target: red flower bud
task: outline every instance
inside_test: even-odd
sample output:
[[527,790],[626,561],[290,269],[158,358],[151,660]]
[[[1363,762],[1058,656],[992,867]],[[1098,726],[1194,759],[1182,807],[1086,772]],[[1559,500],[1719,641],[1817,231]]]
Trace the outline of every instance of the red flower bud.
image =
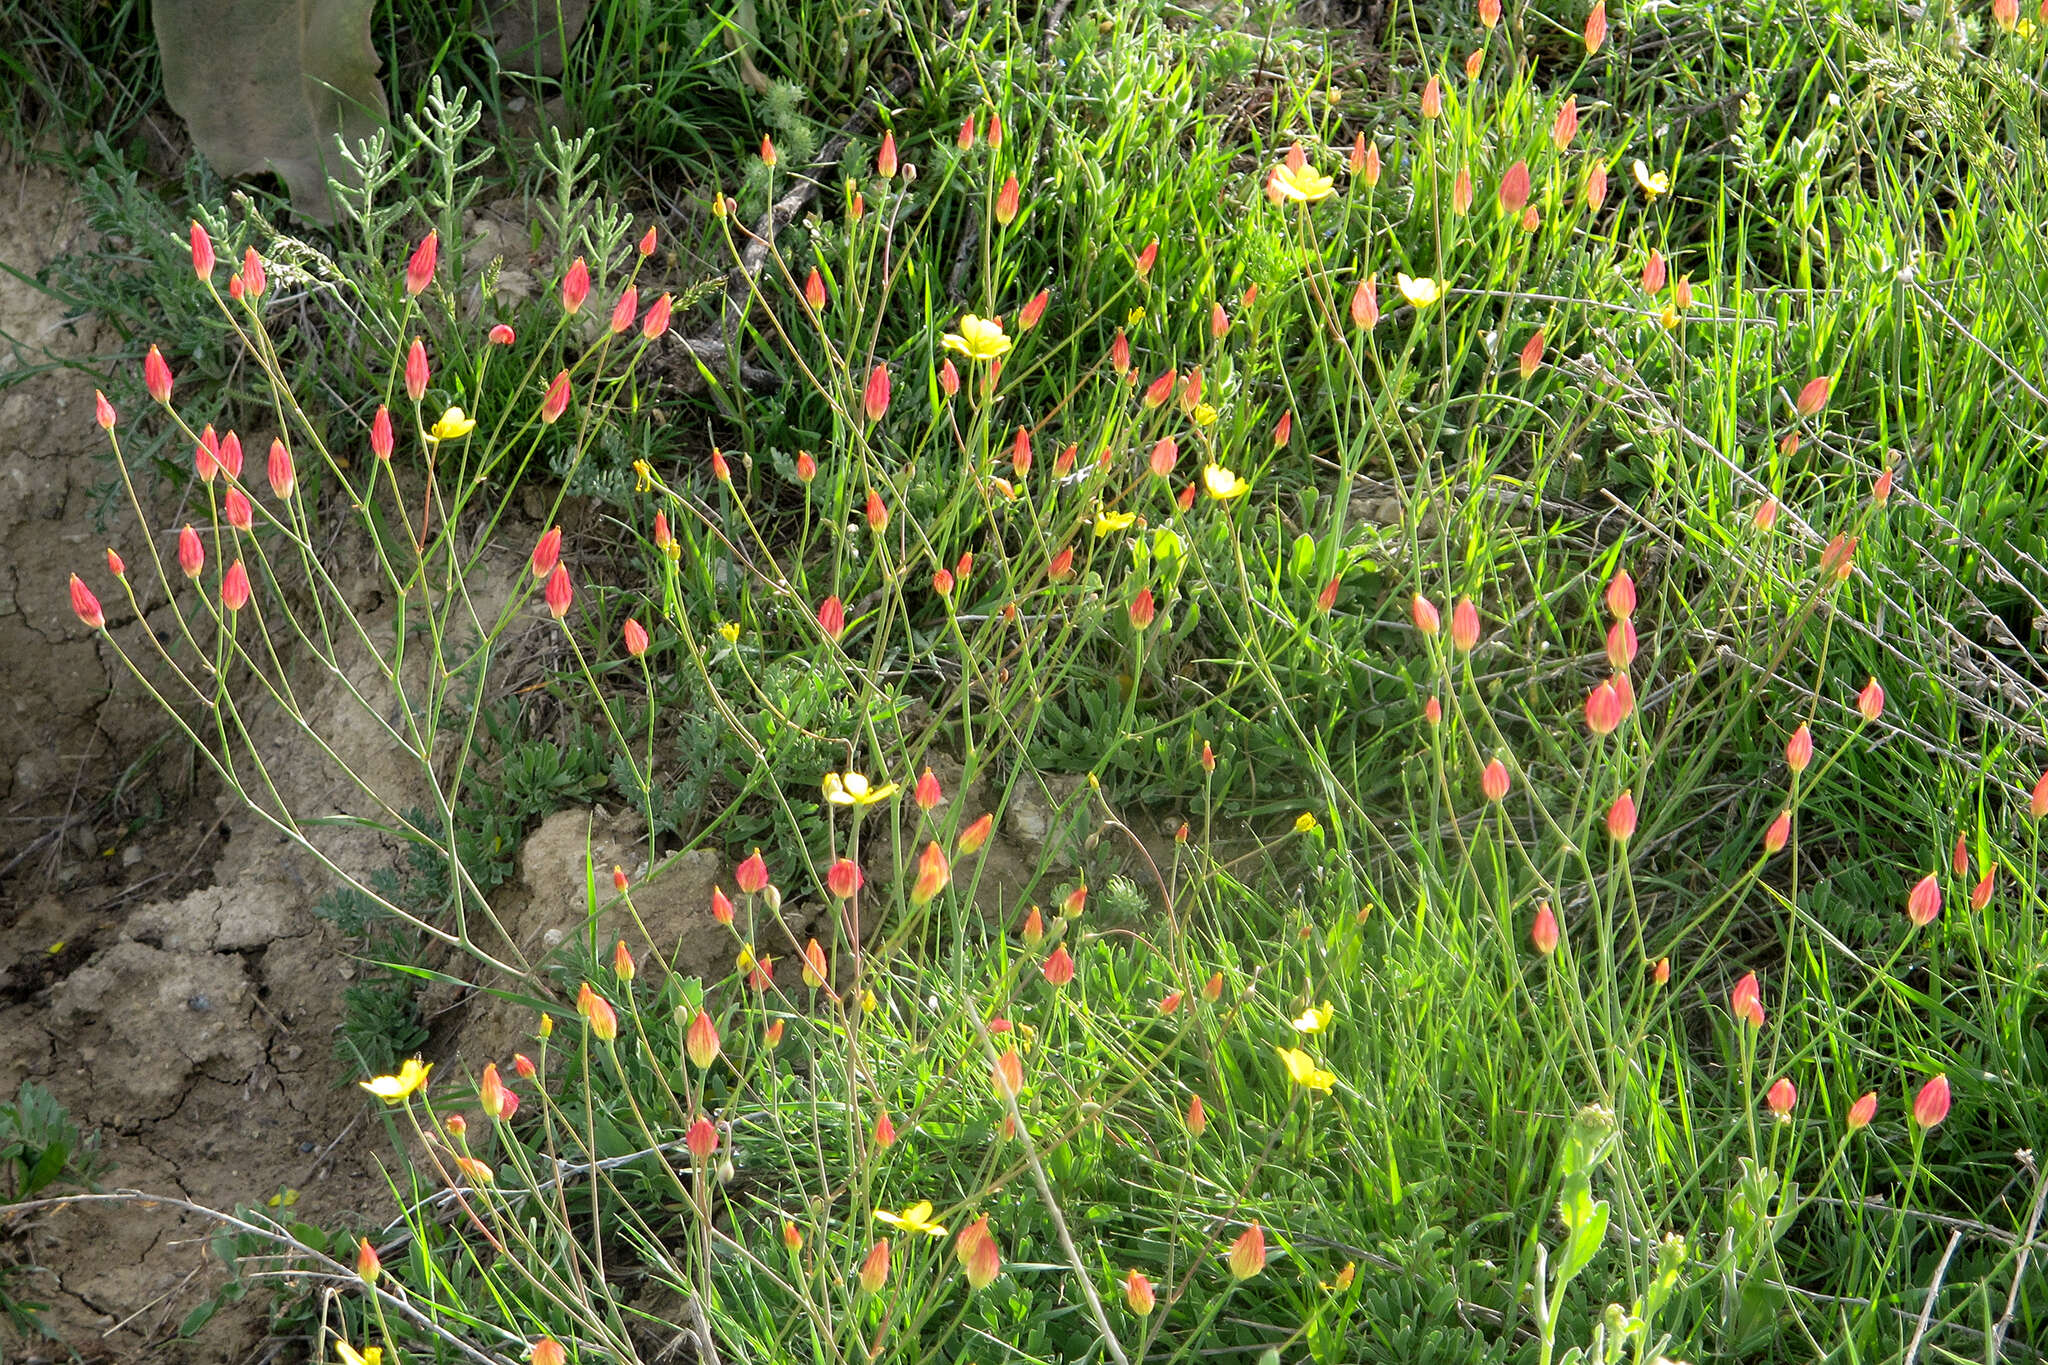
[[421,241],[409,258],[405,272],[405,286],[408,294],[416,296],[424,291],[432,282],[436,273],[438,256],[438,230],[431,230]]

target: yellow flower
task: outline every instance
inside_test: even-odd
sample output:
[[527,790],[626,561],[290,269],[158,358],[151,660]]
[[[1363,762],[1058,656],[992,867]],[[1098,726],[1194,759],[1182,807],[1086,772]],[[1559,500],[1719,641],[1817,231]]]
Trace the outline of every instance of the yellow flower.
[[750,945],[743,945],[737,954],[735,960],[736,970],[743,973],[752,971],[758,964],[756,956]]
[[942,339],[943,347],[961,354],[972,360],[987,361],[999,359],[1011,350],[1013,343],[1005,334],[1000,320],[983,318],[970,313],[961,317],[958,333],[946,333]]
[[1402,296],[1413,306],[1419,310],[1437,302],[1441,297],[1441,287],[1436,280],[1427,277],[1415,278],[1402,273],[1397,275],[1397,287]]
[[1333,178],[1322,175],[1310,166],[1305,165],[1297,170],[1283,163],[1274,167],[1270,182],[1277,190],[1283,200],[1302,203],[1313,203],[1329,197],[1334,191]]
[[1328,1028],[1334,1017],[1334,1008],[1327,1001],[1310,1007],[1301,1015],[1291,1021],[1291,1025],[1297,1032],[1307,1035],[1319,1034]]
[[1296,817],[1294,824],[1295,832],[1305,834],[1314,831],[1318,826],[1317,818],[1313,813],[1305,811]]
[[382,1352],[381,1347],[369,1345],[359,1352],[352,1347],[344,1340],[337,1338],[335,1344],[336,1353],[344,1365],[380,1365]]
[[1334,1282],[1319,1282],[1319,1287],[1329,1292],[1342,1292],[1349,1289],[1354,1280],[1356,1270],[1355,1263],[1347,1262],[1337,1275]]
[[897,791],[897,784],[887,783],[872,787],[866,777],[855,772],[825,774],[822,785],[824,799],[830,804],[841,806],[864,807],[888,800]]
[[652,486],[652,474],[651,465],[646,460],[635,460],[632,465],[636,478],[636,492],[643,493],[650,491]]
[[878,1008],[878,1001],[872,989],[868,989],[863,992],[860,1002],[862,1010],[867,1013],[874,1013]]
[[1633,177],[1649,199],[1654,200],[1670,191],[1671,183],[1669,173],[1662,171],[1651,172],[1642,159],[1634,159],[1632,167]]
[[431,426],[430,435],[437,441],[449,441],[459,439],[467,435],[474,429],[476,422],[458,406],[451,406],[445,410],[441,417]]
[[1147,315],[1147,310],[1141,306],[1135,306],[1127,313],[1126,328],[1135,327],[1138,323],[1142,322]]
[[1219,416],[1217,409],[1208,403],[1200,403],[1194,409],[1191,415],[1195,423],[1199,426],[1206,427],[1214,424]]
[[1334,1073],[1316,1067],[1312,1058],[1303,1050],[1292,1048],[1276,1048],[1293,1082],[1307,1089],[1329,1092],[1337,1078]]
[[1205,489],[1209,496],[1220,501],[1228,501],[1244,495],[1249,491],[1250,484],[1228,469],[1216,464],[1210,464],[1204,467],[1203,475]]
[[906,1232],[919,1233],[935,1237],[943,1237],[947,1231],[945,1227],[932,1221],[933,1205],[928,1201],[921,1201],[898,1212],[877,1209],[874,1216],[877,1220]]
[[728,643],[736,643],[741,633],[741,625],[734,621],[724,621],[717,626],[718,632]]
[[1128,512],[1099,511],[1094,522],[1094,535],[1098,538],[1105,537],[1119,531],[1127,529],[1136,522],[1136,514]]
[[405,1060],[397,1074],[380,1076],[361,1083],[361,1087],[389,1103],[394,1104],[406,1099],[424,1086],[433,1064],[421,1062],[418,1056]]

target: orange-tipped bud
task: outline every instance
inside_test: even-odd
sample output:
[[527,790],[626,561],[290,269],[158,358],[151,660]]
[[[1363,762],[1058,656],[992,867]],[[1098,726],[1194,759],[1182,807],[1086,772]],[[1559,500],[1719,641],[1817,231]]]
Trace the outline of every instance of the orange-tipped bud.
[[999,112],[992,110],[987,121],[985,137],[988,145],[992,150],[1000,148],[1004,135],[1003,125]]
[[551,425],[563,415],[571,399],[571,387],[568,372],[564,368],[551,382],[545,392],[540,412],[543,423]]
[[245,606],[250,598],[251,584],[243,560],[237,559],[222,576],[220,593],[223,606],[230,612],[237,612]]
[[1618,671],[1626,671],[1638,653],[1638,637],[1632,620],[1624,618],[1612,623],[1607,634],[1606,655],[1612,667]]
[[253,525],[253,508],[247,497],[237,488],[229,487],[223,501],[223,515],[233,530],[244,533],[251,532]]
[[204,547],[197,532],[188,524],[180,532],[177,551],[178,562],[183,572],[190,578],[196,579],[203,570],[205,559]]
[[649,636],[647,630],[635,619],[629,617],[622,627],[623,643],[628,654],[634,658],[644,655],[649,645]]
[[1140,252],[1134,264],[1135,272],[1141,280],[1147,277],[1156,264],[1159,252],[1159,242],[1153,238]]
[[799,451],[795,463],[795,469],[798,479],[807,486],[815,479],[818,469],[816,459],[807,451]]
[[1442,111],[1442,91],[1440,78],[1432,75],[1425,83],[1420,96],[1420,111],[1423,118],[1432,120],[1438,118]]
[[1439,698],[1433,695],[1427,699],[1423,711],[1426,722],[1432,726],[1440,725],[1442,718],[1442,707]]
[[100,602],[80,577],[75,573],[70,576],[69,587],[72,608],[83,624],[94,631],[105,628],[105,620]]
[[1642,289],[1647,294],[1654,295],[1662,290],[1666,277],[1666,264],[1659,251],[1652,247],[1641,274]]
[[2038,820],[2048,813],[2048,771],[2044,771],[2032,789],[2029,805],[2029,813],[2031,818]]
[[1803,723],[1793,733],[1786,745],[1785,754],[1788,765],[1794,773],[1803,773],[1811,763],[1815,751],[1810,727]]
[[1454,606],[1450,631],[1450,638],[1455,649],[1461,653],[1469,653],[1475,648],[1480,636],[1480,620],[1476,607],[1469,597],[1461,597]]
[[651,341],[657,340],[667,332],[670,324],[673,305],[672,296],[664,292],[648,310],[643,321],[641,330],[644,339]]
[[636,964],[624,940],[620,939],[616,943],[613,961],[614,973],[622,981],[630,982],[636,976]]
[[863,409],[869,421],[879,421],[886,413],[889,407],[891,390],[889,373],[886,366],[879,364],[872,367],[863,392]]
[[1008,227],[1019,214],[1021,190],[1016,177],[1012,175],[1006,178],[997,195],[995,206],[995,217],[1001,226]]
[[1869,1126],[1874,1119],[1878,1103],[1878,1097],[1874,1091],[1867,1093],[1854,1102],[1848,1112],[1846,1119],[1846,1127],[1849,1132],[1855,1132]]
[[718,1134],[715,1125],[706,1117],[698,1116],[686,1133],[685,1140],[687,1148],[696,1161],[705,1162],[716,1152],[718,1145]]
[[1652,972],[1652,980],[1656,986],[1661,987],[1668,984],[1671,976],[1671,965],[1670,960],[1668,956],[1660,958],[1654,966]]
[[971,111],[964,119],[956,138],[956,147],[963,152],[972,149],[976,139],[976,121],[975,116]]
[[438,253],[438,232],[431,230],[420,242],[409,259],[405,273],[405,283],[408,294],[416,296],[425,290],[432,282],[436,272]]
[[243,463],[243,454],[239,436],[233,431],[229,431],[219,442],[216,454],[220,466],[232,479],[240,479]]
[[950,358],[943,360],[938,375],[941,391],[949,398],[956,396],[961,386],[961,381],[957,370]]
[[985,813],[964,830],[959,838],[956,848],[957,853],[963,856],[975,853],[985,844],[992,831],[993,817],[992,813]]
[[1153,447],[1148,458],[1148,467],[1153,476],[1164,477],[1169,475],[1177,462],[1178,446],[1176,439],[1169,436],[1160,439]]
[[649,257],[657,250],[658,240],[658,233],[656,225],[650,225],[637,244],[638,254],[643,258]]
[[1487,764],[1482,773],[1481,780],[1482,792],[1489,802],[1498,803],[1505,799],[1510,789],[1510,775],[1503,761],[1497,756]]
[[1417,593],[1411,600],[1411,613],[1417,630],[1426,637],[1434,637],[1439,633],[1441,620],[1438,608],[1427,598]]
[[950,869],[944,853],[935,842],[928,842],[919,858],[917,872],[910,898],[913,906],[922,907],[936,897],[950,883]]
[[1075,978],[1075,964],[1064,943],[1059,943],[1042,965],[1041,970],[1045,980],[1054,987],[1064,987]]
[[497,1121],[509,1121],[516,1112],[520,1102],[519,1097],[503,1085],[495,1063],[488,1063],[484,1069],[479,1086],[479,1102],[486,1115]]
[[293,461],[288,450],[281,441],[274,439],[268,454],[266,471],[269,484],[275,496],[281,499],[289,499],[295,487],[295,470]]
[[618,1029],[616,1013],[612,1006],[602,997],[598,995],[589,983],[585,981],[580,988],[577,1003],[578,1014],[583,1017],[594,1035],[602,1041],[610,1041],[616,1038]]
[[1585,705],[1585,721],[1589,730],[1596,736],[1610,735],[1620,724],[1622,719],[1622,709],[1619,695],[1611,681],[1604,681],[1591,691]]
[[102,392],[95,390],[94,398],[95,406],[95,422],[104,430],[112,432],[117,420],[115,410]]
[[858,1280],[862,1290],[870,1295],[879,1293],[887,1281],[890,1269],[890,1241],[885,1238],[873,1244],[863,1262],[858,1275]]
[[897,1139],[897,1132],[890,1114],[885,1109],[879,1113],[872,1130],[872,1140],[877,1147],[885,1149],[893,1146]]
[[1606,818],[1607,830],[1612,838],[1620,842],[1626,842],[1636,830],[1638,819],[1638,811],[1631,791],[1625,790],[1611,806]]
[[1575,137],[1579,127],[1578,107],[1575,96],[1568,96],[1559,108],[1551,126],[1551,138],[1554,149],[1561,153],[1567,149]]
[[942,802],[944,798],[940,783],[931,769],[927,767],[919,778],[914,787],[914,799],[920,810],[930,811]]
[[1952,855],[1952,868],[1958,878],[1965,877],[1969,867],[1969,857],[1966,836],[1959,832],[1955,842]]
[[1210,976],[1201,988],[1201,995],[1205,1002],[1214,1003],[1219,1001],[1223,992],[1224,983],[1221,971],[1216,971]]
[[1133,1314],[1141,1318],[1151,1315],[1156,1305],[1156,1296],[1153,1286],[1147,1277],[1133,1267],[1125,1278],[1123,1285],[1124,1296],[1128,1307]]
[[749,895],[761,893],[769,885],[769,874],[758,846],[735,869],[735,881],[740,891]]
[[161,404],[168,404],[173,384],[172,375],[157,346],[152,345],[145,358],[144,367],[145,386],[153,400]]
[[822,947],[813,937],[807,943],[802,956],[801,974],[805,985],[812,990],[822,988],[829,979],[829,965]]
[[430,379],[430,369],[422,341],[416,336],[409,347],[404,369],[404,383],[409,398],[417,404],[422,399]]
[[1781,811],[1768,828],[1764,837],[1764,848],[1767,855],[1775,854],[1783,849],[1788,841],[1791,830],[1792,817],[1789,808]]
[[573,314],[579,310],[588,296],[591,286],[589,271],[584,259],[578,256],[565,274],[561,285],[560,296],[565,312]]
[[1766,1102],[1771,1111],[1781,1120],[1787,1120],[1797,1101],[1797,1092],[1795,1086],[1786,1078],[1780,1078],[1772,1085],[1767,1093]]
[[1019,312],[1018,327],[1020,333],[1031,330],[1036,327],[1043,316],[1049,304],[1049,290],[1042,289],[1039,293],[1029,300]]
[[529,1365],[566,1365],[566,1353],[561,1344],[552,1339],[544,1337],[533,1345],[528,1355]]
[[1191,1097],[1185,1116],[1185,1122],[1191,1136],[1198,1138],[1203,1135],[1208,1125],[1205,1106],[1200,1095],[1196,1094]]
[[1545,343],[1545,332],[1540,328],[1532,334],[1519,353],[1518,362],[1518,373],[1524,381],[1530,379],[1541,367]]
[[1256,1276],[1263,1270],[1266,1260],[1266,1245],[1262,1226],[1252,1222],[1233,1243],[1228,1256],[1228,1265],[1233,1279],[1244,1280]]
[[1759,1030],[1764,1026],[1765,1012],[1761,1003],[1760,988],[1755,972],[1749,972],[1732,989],[1730,999],[1731,1011],[1735,1018]]
[[1176,371],[1169,369],[1152,382],[1146,389],[1142,402],[1147,409],[1154,409],[1164,404],[1171,396],[1178,382],[1178,376]]
[[1801,389],[1795,400],[1795,409],[1801,417],[1811,418],[1818,415],[1827,406],[1832,382],[1829,376],[1822,375],[1810,379]]
[[1036,947],[1044,938],[1045,932],[1042,914],[1038,906],[1033,905],[1029,910],[1022,926],[1021,933],[1022,940],[1027,946]]
[[1531,929],[1531,940],[1538,953],[1546,957],[1555,953],[1560,943],[1560,929],[1553,910],[1547,901],[1539,904]]
[[707,1013],[700,1008],[696,1013],[685,1033],[685,1050],[691,1062],[700,1070],[708,1069],[720,1053],[720,1038],[717,1028]]
[[864,877],[859,867],[849,859],[839,857],[828,869],[826,877],[828,890],[835,898],[843,900],[849,899],[864,885]]
[[1518,215],[1529,200],[1531,191],[1530,173],[1526,161],[1517,159],[1504,174],[1497,191],[1497,201],[1501,212]]
[[763,165],[772,168],[778,164],[778,155],[771,138],[764,134],[761,140],[759,156]]
[[1316,600],[1318,610],[1325,614],[1329,613],[1334,607],[1341,584],[1341,575],[1331,577],[1319,593]]
[[1907,911],[1910,921],[1917,927],[1925,927],[1939,916],[1942,900],[1937,876],[1931,872],[1918,881],[1909,893]]
[[1066,918],[1077,918],[1085,912],[1088,896],[1088,887],[1084,882],[1067,894],[1062,903],[1062,915]]
[[992,1069],[992,1082],[999,1095],[1013,1100],[1021,1091],[1023,1075],[1021,1054],[1014,1048],[1009,1048],[999,1055]]
[[1931,1078],[1917,1094],[1912,1106],[1912,1114],[1915,1124],[1923,1130],[1937,1126],[1945,1120],[1949,1113],[1952,1099],[1950,1083],[1944,1073]]
[[1970,903],[1973,909],[1980,912],[1987,907],[1994,894],[1997,865],[1992,863],[1973,887],[1970,896]]
[[1123,329],[1119,328],[1114,336],[1110,350],[1111,365],[1119,377],[1128,373],[1131,368],[1131,351],[1128,339]]
[[1063,580],[1071,574],[1075,550],[1072,546],[1067,546],[1052,557],[1047,566],[1047,577],[1054,582]]
[[549,529],[539,537],[530,559],[531,570],[535,577],[545,578],[551,574],[559,562],[562,537],[562,529],[558,526]]
[[1596,0],[1586,22],[1583,35],[1585,47],[1588,56],[1596,55],[1604,43],[1608,30],[1608,22],[1605,0]]
[[548,609],[557,620],[563,619],[572,604],[574,593],[566,567],[557,563],[545,583],[543,596]]
[[517,1075],[524,1079],[533,1079],[538,1072],[535,1064],[530,1057],[522,1053],[514,1053],[514,1068]]
[[381,1258],[366,1237],[359,1237],[356,1265],[357,1275],[368,1285],[374,1285],[381,1272]]
[[825,599],[820,605],[816,614],[817,624],[829,639],[838,640],[845,632],[845,613],[843,601],[835,595]]
[[106,559],[109,570],[117,579],[125,576],[125,564],[122,558],[113,548],[109,547],[106,552]]
[[1855,553],[1860,539],[1843,533],[1835,536],[1824,550],[1820,558],[1819,569],[1822,577],[1838,582],[1846,580],[1852,572]]
[[202,281],[210,280],[216,261],[215,251],[206,230],[194,219],[190,224],[190,237],[191,257],[196,276]]
[[1381,315],[1377,299],[1376,274],[1359,281],[1349,302],[1349,314],[1354,326],[1367,330],[1374,329]]

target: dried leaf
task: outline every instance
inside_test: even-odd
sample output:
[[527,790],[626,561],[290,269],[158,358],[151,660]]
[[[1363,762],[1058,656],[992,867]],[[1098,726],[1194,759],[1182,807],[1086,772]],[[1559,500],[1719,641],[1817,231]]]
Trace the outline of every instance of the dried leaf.
[[187,124],[197,148],[223,176],[275,172],[285,183],[297,213],[321,223],[334,219],[326,179],[346,177],[350,169],[339,153],[338,135],[352,145],[385,125],[388,112],[370,27],[374,0],[154,0],[154,21],[162,57],[166,98]]

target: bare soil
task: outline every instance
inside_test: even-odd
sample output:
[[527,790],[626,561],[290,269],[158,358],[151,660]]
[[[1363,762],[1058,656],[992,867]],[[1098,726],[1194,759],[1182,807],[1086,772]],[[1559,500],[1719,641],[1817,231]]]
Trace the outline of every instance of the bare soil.
[[[268,832],[226,799],[114,653],[69,610],[66,582],[75,570],[106,586],[104,548],[134,534],[132,519],[101,496],[114,471],[92,419],[94,380],[88,368],[119,341],[16,277],[0,274],[0,331],[16,342],[11,363],[42,370],[0,389],[0,823],[0,1099],[31,1078],[54,1093],[114,1164],[105,1186],[176,1195],[222,1209],[296,1191],[293,1214],[322,1225],[381,1222],[389,1203],[372,1157],[385,1141],[332,1052],[343,981],[355,970],[309,907],[322,890]],[[263,1347],[261,1292],[181,1341],[179,1323],[225,1280],[198,1221],[128,1206],[105,1205],[21,1218],[0,1229],[0,1261],[37,1267],[13,1283],[20,1297],[45,1303],[48,1340],[0,1343],[5,1360],[244,1360]],[[84,244],[75,193],[62,177],[0,157],[0,261],[31,277],[56,254]],[[106,602],[114,637],[147,650],[145,629],[125,603]]]

